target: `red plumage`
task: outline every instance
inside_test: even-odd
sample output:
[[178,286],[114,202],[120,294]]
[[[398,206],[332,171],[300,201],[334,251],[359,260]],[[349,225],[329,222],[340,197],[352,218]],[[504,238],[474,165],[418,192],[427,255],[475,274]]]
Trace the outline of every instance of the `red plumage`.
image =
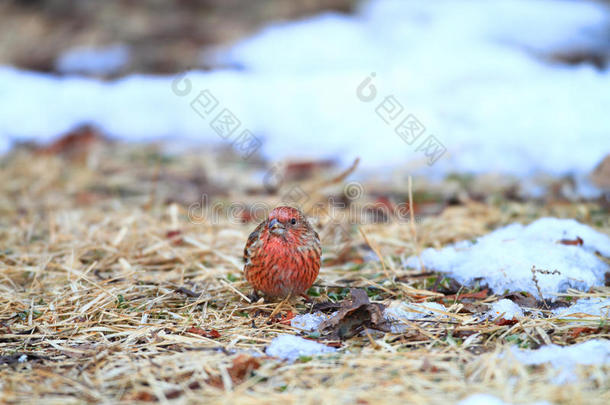
[[321,246],[318,235],[300,210],[285,205],[274,209],[266,220],[259,224],[249,237],[244,250],[244,269],[245,277],[255,290],[258,290],[269,296],[274,297],[298,296],[306,292],[314,282],[318,275],[320,267]]

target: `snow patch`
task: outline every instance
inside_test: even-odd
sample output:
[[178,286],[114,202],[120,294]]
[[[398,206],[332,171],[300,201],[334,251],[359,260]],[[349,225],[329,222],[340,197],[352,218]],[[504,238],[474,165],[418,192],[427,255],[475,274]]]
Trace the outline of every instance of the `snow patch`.
[[474,394],[458,402],[457,405],[511,405],[505,402],[494,396],[489,394]]
[[[421,258],[426,268],[446,273],[462,284],[471,285],[478,279],[486,284],[496,293],[501,294],[506,290],[514,292],[525,291],[538,297],[539,293],[532,279],[532,266],[539,270],[536,275],[541,292],[545,298],[552,298],[554,293],[564,292],[569,288],[586,290],[593,286],[603,285],[604,275],[609,266],[594,255],[595,251],[610,257],[610,241],[609,237],[571,219],[542,218],[529,225],[512,224],[479,238],[475,242],[463,241],[438,250],[432,248],[426,249],[421,253]],[[583,241],[583,246],[567,245],[558,242],[563,239],[575,239],[579,236]],[[420,268],[419,259],[413,255],[405,261],[406,266]]]
[[79,47],[70,49],[59,56],[56,62],[56,67],[59,72],[70,74],[108,75],[118,73],[129,61],[129,49],[126,45],[117,44],[99,48]]
[[336,349],[316,342],[292,335],[280,335],[272,340],[270,344],[265,351],[267,355],[290,361],[294,361],[303,356],[313,356],[328,353],[332,353],[336,351]]
[[517,360],[526,365],[538,365],[546,363],[550,363],[554,368],[560,371],[558,375],[554,377],[552,381],[556,384],[561,384],[575,381],[577,378],[574,372],[575,366],[580,365],[607,364],[610,363],[610,341],[596,339],[573,345],[564,347],[552,344],[543,346],[536,350],[528,350],[511,347],[511,352]]
[[[610,120],[606,119],[610,97],[610,71],[600,71],[587,64],[570,66],[552,61],[553,53],[608,52],[609,7],[597,2],[506,0],[493,2],[380,0],[368,2],[355,17],[329,13],[298,21],[271,26],[227,51],[226,60],[242,67],[241,71],[189,72],[189,94],[178,95],[171,90],[174,78],[134,75],[113,82],[62,77],[0,68],[0,148],[6,149],[12,140],[48,141],[83,123],[95,124],[112,137],[134,141],[163,140],[209,143],[233,143],[246,128],[263,141],[263,153],[274,160],[288,157],[299,151],[315,158],[338,158],[348,162],[361,155],[364,167],[386,167],[406,163],[438,174],[459,171],[510,173],[526,177],[540,171],[552,174],[589,173],[610,149]],[[57,61],[61,70],[107,72],[125,63],[124,50],[112,48],[100,51],[73,50]],[[226,107],[241,126],[230,135],[220,137],[209,124]],[[219,103],[211,116],[202,118],[191,106],[204,89]],[[432,135],[448,149],[433,167],[425,154],[428,136]],[[403,132],[404,140],[395,132],[410,113],[426,130],[416,138]],[[356,88],[374,71],[370,89],[374,89],[375,99],[367,103],[357,97]],[[397,114],[386,117],[388,96],[394,96]]]
[[317,313],[299,315],[295,316],[291,321],[291,326],[308,332],[314,331],[318,330],[319,327],[322,322],[330,318],[334,315],[327,315],[320,312],[315,312]]
[[[505,402],[496,397],[492,395],[488,394],[479,393],[470,396],[458,402],[457,405],[512,405],[511,403]],[[532,404],[533,405],[550,405],[550,403],[546,401],[540,401]]]
[[[442,318],[446,318],[446,316],[437,312],[440,311],[447,311],[447,308],[441,304],[432,302],[428,302],[417,304],[396,301],[384,310],[383,317],[391,323],[391,333],[402,333],[407,330],[408,326],[403,321],[427,319],[432,320]],[[317,331],[321,323],[337,314],[337,312],[326,314],[319,312],[312,314],[297,315],[291,321],[291,326],[306,332],[310,332]]]
[[447,311],[446,307],[441,304],[429,302],[418,304],[401,302],[391,304],[384,312],[384,316],[391,324],[391,333],[402,333],[406,331],[408,327],[408,325],[401,321],[405,320],[407,321],[414,320],[443,318],[447,316],[434,311]]
[[610,315],[610,298],[603,299],[601,298],[588,298],[586,299],[581,299],[569,307],[565,308],[557,308],[552,311],[557,317],[564,318],[575,318],[568,315],[570,315],[579,313],[608,318]]
[[512,301],[508,299],[502,299],[492,304],[490,311],[486,314],[490,317],[496,319],[502,316],[502,319],[510,320],[522,318],[524,315],[523,310],[517,304]]

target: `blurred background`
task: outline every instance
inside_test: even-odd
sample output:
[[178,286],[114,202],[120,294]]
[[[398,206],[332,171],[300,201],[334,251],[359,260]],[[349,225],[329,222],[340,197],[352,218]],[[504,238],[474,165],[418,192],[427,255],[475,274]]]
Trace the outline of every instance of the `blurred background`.
[[272,166],[279,163],[300,179],[315,168],[346,167],[360,157],[355,177],[400,183],[411,173],[432,182],[455,180],[461,185],[481,176],[489,178],[482,188],[500,185],[516,194],[539,199],[550,192],[572,199],[599,199],[609,187],[608,165],[601,164],[610,151],[610,3],[606,1],[514,0],[491,1],[337,0],[179,0],[170,2],[157,0],[12,0],[0,4],[0,152],[30,147],[52,153],[96,141],[162,145],[163,156],[204,148],[210,153],[200,155],[211,178],[232,177],[216,170],[229,161],[248,170],[230,182],[244,192],[255,184],[276,187]]

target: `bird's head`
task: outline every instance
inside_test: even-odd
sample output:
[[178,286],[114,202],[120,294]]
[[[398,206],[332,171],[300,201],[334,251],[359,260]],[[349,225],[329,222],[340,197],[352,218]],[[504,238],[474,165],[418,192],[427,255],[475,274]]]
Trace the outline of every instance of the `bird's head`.
[[303,231],[307,228],[306,220],[301,211],[295,208],[287,206],[280,206],[271,211],[268,218],[268,230],[271,235],[280,236],[285,238],[298,236]]

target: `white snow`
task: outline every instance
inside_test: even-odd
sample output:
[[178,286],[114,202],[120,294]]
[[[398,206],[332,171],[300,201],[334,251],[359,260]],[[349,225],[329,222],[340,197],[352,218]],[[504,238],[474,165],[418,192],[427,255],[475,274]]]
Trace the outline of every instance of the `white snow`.
[[[480,394],[474,394],[458,402],[457,405],[511,405],[511,403],[505,402],[498,398],[492,395],[488,394],[478,393]],[[550,405],[550,403],[545,401],[539,401],[532,404],[534,405]]]
[[273,339],[265,351],[267,355],[290,361],[294,361],[302,356],[314,356],[327,353],[332,353],[336,351],[336,349],[316,342],[292,335],[280,335]]
[[457,405],[511,405],[505,402],[494,396],[489,394],[474,394],[458,402]]
[[317,313],[299,315],[295,316],[291,321],[291,326],[308,332],[314,331],[318,330],[319,327],[322,322],[333,316],[331,315],[326,315],[321,312],[315,312]]
[[[183,97],[172,92],[172,77],[132,76],[109,83],[91,79],[65,78],[0,67],[0,148],[6,149],[12,140],[34,139],[47,141],[86,121],[97,125],[112,136],[132,140],[167,139],[211,143],[233,142],[245,128],[262,140],[264,154],[273,159],[302,154],[318,157],[336,157],[349,162],[361,155],[363,166],[376,167],[427,161],[422,143],[431,134],[447,148],[429,173],[454,171],[501,172],[527,176],[541,170],[550,174],[587,173],[610,151],[610,120],[606,119],[610,106],[610,73],[587,65],[569,66],[552,62],[550,56],[555,52],[585,51],[609,52],[610,44],[607,34],[610,18],[607,6],[597,2],[502,0],[490,2],[452,1],[379,0],[367,2],[355,16],[325,14],[298,21],[271,26],[225,52],[226,61],[243,67],[240,71],[191,72],[187,76],[191,86]],[[73,52],[61,58],[70,69],[108,69],[108,64],[118,66],[123,57]],[[210,128],[210,122],[225,107],[241,122],[238,130],[223,139]],[[410,113],[425,127],[425,133],[408,145],[394,131]],[[206,88],[219,103],[211,116],[201,117],[190,106]],[[381,103],[392,94],[403,109],[401,114],[381,117],[390,105]],[[357,98],[357,88],[373,71],[374,101],[361,101],[373,88],[364,84]]]
[[502,319],[510,320],[522,318],[524,315],[523,310],[517,304],[512,301],[508,299],[502,299],[493,303],[491,308],[486,315],[495,319],[502,317]]
[[578,365],[610,364],[610,340],[590,340],[585,342],[569,346],[562,347],[554,344],[543,346],[536,350],[528,350],[511,347],[511,352],[515,358],[523,364],[534,365],[549,363],[560,372],[553,378],[552,383],[561,384],[577,380],[573,369]]
[[587,314],[593,316],[609,318],[610,316],[610,298],[588,298],[586,299],[581,299],[569,307],[561,308],[557,308],[552,311],[553,313],[562,318],[575,318],[568,315],[579,314]]
[[447,316],[441,314],[435,311],[447,311],[447,308],[441,304],[432,302],[428,302],[419,304],[415,304],[403,302],[394,302],[384,310],[384,317],[391,322],[391,333],[401,333],[407,330],[408,326],[403,320],[409,321],[414,320],[442,318]]
[[[421,258],[427,269],[443,272],[454,278],[462,284],[471,285],[479,279],[496,293],[500,294],[506,291],[526,291],[538,297],[539,293],[532,279],[532,267],[550,274],[536,273],[538,284],[545,298],[552,298],[554,293],[565,292],[569,287],[585,291],[592,286],[603,285],[604,274],[610,267],[594,255],[595,250],[610,258],[610,238],[572,219],[542,218],[527,226],[512,224],[477,239],[475,243],[468,241],[462,241],[438,250],[432,248],[426,249],[421,253]],[[583,246],[567,245],[557,242],[563,239],[574,240],[578,235],[583,241]],[[419,268],[419,259],[413,256],[406,260],[406,266]]]
[[[399,301],[393,301],[385,310],[383,315],[391,324],[390,328],[392,333],[403,333],[408,327],[402,320],[415,320],[428,319],[432,320],[447,317],[437,311],[447,311],[447,308],[441,304],[432,302],[428,302],[416,304]],[[329,314],[324,314],[320,312],[312,314],[297,315],[291,321],[291,326],[306,332],[317,331],[322,322],[335,316],[337,312]]]
[[56,62],[56,69],[60,72],[67,74],[81,74],[104,75],[118,73],[129,61],[129,50],[127,46],[119,44],[115,44],[104,47],[97,48],[85,47],[79,47],[70,49],[59,56]]

